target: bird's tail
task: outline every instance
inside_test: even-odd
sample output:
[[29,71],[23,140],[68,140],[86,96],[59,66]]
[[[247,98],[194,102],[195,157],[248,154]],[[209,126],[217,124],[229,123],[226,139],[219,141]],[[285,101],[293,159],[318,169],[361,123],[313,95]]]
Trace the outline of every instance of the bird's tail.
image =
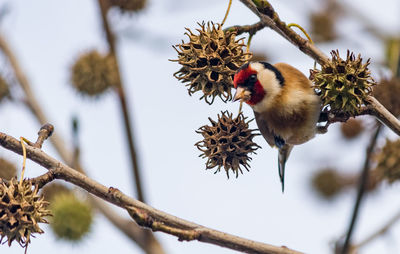
[[291,145],[286,144],[286,145],[279,149],[278,158],[278,165],[279,175],[282,187],[282,194],[284,191],[284,185],[285,169],[285,165],[293,146]]

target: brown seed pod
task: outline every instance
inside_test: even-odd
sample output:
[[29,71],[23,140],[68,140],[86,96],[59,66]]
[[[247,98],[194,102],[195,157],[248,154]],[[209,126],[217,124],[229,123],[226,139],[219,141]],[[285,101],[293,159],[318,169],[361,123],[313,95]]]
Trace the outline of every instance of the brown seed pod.
[[0,102],[9,95],[9,87],[7,83],[1,75],[0,77]]
[[248,172],[250,167],[248,163],[251,159],[248,154],[254,153],[261,146],[259,146],[251,140],[259,134],[255,133],[254,130],[249,129],[249,121],[246,122],[247,117],[244,117],[242,111],[237,117],[233,118],[233,114],[226,111],[218,115],[218,120],[217,122],[209,118],[211,125],[206,125],[201,127],[196,132],[202,135],[204,139],[195,144],[199,150],[203,152],[199,157],[208,158],[206,164],[206,169],[210,169],[217,167],[215,173],[219,172],[221,167],[223,166],[229,179],[229,170],[232,170],[234,174],[238,177],[239,173],[243,173],[241,166],[243,166]]
[[109,55],[101,55],[98,51],[93,50],[80,56],[78,60],[76,61],[72,67],[71,82],[78,92],[82,94],[92,96],[96,96],[101,94],[111,87],[117,84],[119,78],[118,75],[114,58]]
[[233,77],[236,71],[251,58],[251,53],[246,53],[242,50],[244,46],[243,39],[236,39],[236,32],[232,31],[223,31],[221,25],[208,22],[207,25],[203,22],[202,24],[198,23],[201,29],[197,29],[198,34],[194,34],[190,29],[186,28],[187,32],[185,33],[189,38],[189,42],[180,44],[173,46],[178,54],[178,59],[171,61],[176,61],[182,66],[178,72],[173,75],[180,81],[187,84],[189,95],[191,95],[198,91],[202,91],[203,95],[200,99],[204,99],[207,103],[212,104],[217,95],[225,102],[232,99]]
[[0,158],[0,178],[7,180],[10,180],[17,175],[17,169],[15,165],[9,161],[3,158]]
[[[31,236],[36,233],[41,234],[45,232],[39,227],[38,223],[47,223],[45,217],[50,215],[50,213],[46,208],[48,202],[44,201],[43,198],[38,195],[38,190],[37,186],[32,186],[32,182],[25,180],[21,183],[15,178],[13,178],[9,181],[4,181],[0,180],[0,242],[3,243],[7,242],[10,247],[14,240],[18,242],[22,247],[26,247],[30,242]],[[6,241],[2,242],[5,237]]]
[[250,60],[252,62],[268,62],[268,56],[263,52],[252,52],[252,56]]
[[52,199],[56,196],[63,193],[70,193],[71,191],[69,188],[62,184],[55,182],[51,182],[53,183],[46,184],[41,190],[41,194],[44,198],[45,201],[51,202]]
[[145,8],[147,1],[145,0],[109,0],[110,5],[118,7],[122,12],[136,12],[140,11]]
[[400,179],[400,139],[393,141],[388,139],[385,145],[382,149],[377,156],[377,163],[376,170],[380,176],[384,179],[388,180],[389,183],[392,183]]
[[361,55],[356,56],[348,51],[346,60],[341,59],[338,51],[332,51],[331,53],[332,57],[326,66],[322,66],[322,70],[311,70],[311,74],[310,78],[314,83],[314,87],[321,95],[323,105],[329,107],[332,113],[345,113],[350,116],[356,116],[364,102],[365,97],[371,94],[372,87],[375,83],[371,76],[368,67],[370,63],[370,58],[363,65]]
[[319,170],[312,178],[312,184],[313,188],[317,191],[318,194],[327,199],[331,199],[335,196],[340,192],[342,191],[345,186],[343,181],[343,177],[337,172],[337,170],[330,168],[326,168]]
[[335,18],[334,16],[329,14],[329,11],[321,11],[323,12],[313,13],[310,15],[311,31],[312,37],[315,42],[327,42],[335,40],[337,37],[337,35],[335,27]]
[[400,92],[400,79],[395,77],[391,79],[382,79],[377,86],[374,87],[372,94],[383,106],[395,116],[398,117],[400,116],[400,100],[399,96]]
[[361,134],[364,130],[364,127],[362,121],[358,119],[350,118],[352,119],[348,119],[346,122],[342,123],[340,127],[341,131],[342,134],[345,139],[350,140],[355,138]]

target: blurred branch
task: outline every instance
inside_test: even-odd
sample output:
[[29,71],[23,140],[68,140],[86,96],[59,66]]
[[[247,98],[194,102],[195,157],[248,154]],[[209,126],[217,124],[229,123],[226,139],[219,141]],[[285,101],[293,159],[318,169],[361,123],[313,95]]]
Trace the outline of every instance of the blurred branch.
[[357,250],[361,248],[365,245],[371,242],[377,238],[378,237],[386,233],[394,224],[400,220],[400,209],[396,214],[381,227],[375,232],[371,234],[371,235],[367,237],[359,243],[354,245],[350,248],[356,252],[357,252]]
[[98,0],[99,6],[100,8],[103,27],[105,32],[111,56],[115,59],[118,82],[115,87],[120,103],[122,114],[123,114],[125,130],[127,138],[130,153],[130,157],[132,165],[132,170],[134,175],[134,179],[136,188],[136,192],[139,200],[143,202],[145,201],[142,185],[141,176],[141,171],[139,165],[134,139],[134,132],[131,123],[129,110],[125,92],[120,73],[119,63],[116,50],[115,43],[115,37],[112,31],[107,18],[107,12],[109,8],[108,1],[104,0]]
[[342,248],[341,249],[341,254],[348,254],[349,248],[351,242],[351,238],[359,212],[361,201],[367,185],[370,166],[372,154],[374,149],[376,145],[377,139],[382,128],[382,124],[379,124],[376,130],[372,136],[369,144],[366,151],[366,156],[361,176],[360,175],[359,186],[356,201],[348,231]]
[[[49,122],[45,114],[32,91],[30,83],[24,74],[17,59],[13,53],[7,42],[0,33],[0,48],[8,59],[14,71],[15,75],[25,94],[26,104],[38,121],[43,125]],[[73,164],[73,154],[65,148],[65,144],[61,137],[57,133],[53,133],[50,140],[63,161],[69,164]],[[148,243],[143,250],[148,254],[160,254],[165,253],[160,251],[156,252],[151,252],[158,247],[152,247],[161,245],[153,235],[148,236]],[[50,181],[52,176],[51,174],[44,174],[39,178],[31,180],[37,181],[38,185],[44,185]],[[132,239],[140,245],[140,239],[135,240],[138,235],[135,234],[127,236]],[[74,168],[85,175],[85,173],[82,166],[79,164]],[[145,235],[149,235],[148,232],[135,225],[133,225]],[[131,233],[132,231],[127,231],[122,228],[117,228],[125,234]],[[96,206],[101,205],[101,204],[98,200],[92,203]],[[105,210],[99,209],[101,211]],[[114,225],[119,225],[115,223]]]
[[[284,254],[299,254],[300,252],[292,250],[284,246],[279,247],[250,240],[218,231],[187,221],[176,217],[156,209],[145,204],[126,195],[117,189],[112,187],[108,188],[74,169],[53,158],[37,148],[28,145],[26,148],[28,158],[46,168],[51,172],[55,179],[62,179],[75,185],[102,199],[122,208],[127,210],[133,219],[140,225],[151,229],[155,231],[159,231],[177,236],[179,240],[185,240],[187,241],[196,240],[247,253]],[[22,148],[20,142],[16,139],[4,133],[0,133],[0,146],[19,154],[22,154]]]
[[[0,33],[0,49],[8,59],[13,69],[16,78],[19,84],[23,90],[25,94],[25,102],[28,107],[37,119],[41,125],[43,125],[49,122],[45,114],[37,100],[31,88],[31,86],[20,65],[16,57],[4,37]],[[58,152],[65,162],[70,162],[72,158],[72,154],[66,149],[64,144],[60,136],[56,133],[52,135],[51,141],[53,145],[57,152]]]

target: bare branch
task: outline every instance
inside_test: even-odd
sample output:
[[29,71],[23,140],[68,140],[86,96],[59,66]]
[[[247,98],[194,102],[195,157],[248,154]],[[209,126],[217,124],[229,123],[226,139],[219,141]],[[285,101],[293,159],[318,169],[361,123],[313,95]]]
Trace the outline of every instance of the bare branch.
[[[124,209],[126,209],[139,225],[149,228],[153,230],[160,231],[177,236],[182,240],[196,240],[248,253],[283,254],[299,254],[300,252],[292,250],[284,246],[279,247],[250,240],[225,233],[202,226],[176,217],[156,209],[145,204],[126,195],[117,189],[112,187],[108,188],[92,179],[55,159],[45,153],[40,149],[30,146],[26,146],[27,156],[28,158],[53,172],[56,179],[62,179],[82,188],[94,195]],[[0,133],[0,146],[19,154],[23,154],[20,142],[16,139],[4,133]]]
[[371,96],[367,96],[366,100],[369,104],[368,105],[371,109],[371,115],[373,115],[380,121],[388,127],[398,135],[400,136],[400,121],[387,110],[377,99]]
[[54,126],[50,124],[46,123],[46,124],[42,126],[38,133],[38,137],[37,140],[33,146],[38,148],[42,148],[42,146],[45,140],[51,136],[54,130]]
[[55,177],[53,173],[53,171],[49,171],[37,177],[30,179],[33,185],[37,185],[39,189],[40,189],[55,179]]
[[236,35],[240,35],[244,33],[248,33],[253,35],[257,32],[262,29],[266,26],[263,21],[260,21],[252,25],[248,25],[240,26],[238,25],[229,27],[223,30],[226,31],[235,31],[236,33]]
[[359,212],[359,210],[363,195],[365,191],[367,185],[372,153],[375,148],[376,142],[382,126],[380,123],[372,136],[369,144],[366,151],[366,156],[361,176],[360,175],[359,186],[357,196],[352,216],[347,234],[342,248],[341,249],[341,254],[347,254],[349,250],[349,247],[351,243],[351,238],[352,234]]
[[262,0],[239,0],[259,17],[262,22],[267,26],[278,33],[290,42],[296,46],[303,52],[308,55],[312,58],[316,60],[319,64],[324,65],[328,62],[328,57],[320,50],[316,46],[312,44],[307,40],[304,39],[300,36],[293,30],[287,26],[285,22],[281,21],[278,15],[275,11],[272,6],[268,1]]
[[107,18],[108,2],[104,0],[97,0],[100,8],[103,27],[105,32],[111,56],[115,59],[118,81],[115,87],[120,103],[122,114],[123,114],[125,130],[130,153],[130,157],[132,165],[132,169],[134,176],[134,180],[138,197],[139,200],[143,202],[145,201],[142,185],[141,176],[141,172],[137,156],[137,150],[135,146],[134,137],[134,133],[131,121],[125,90],[122,82],[118,64],[118,59],[116,51],[115,42],[115,37],[112,31]]

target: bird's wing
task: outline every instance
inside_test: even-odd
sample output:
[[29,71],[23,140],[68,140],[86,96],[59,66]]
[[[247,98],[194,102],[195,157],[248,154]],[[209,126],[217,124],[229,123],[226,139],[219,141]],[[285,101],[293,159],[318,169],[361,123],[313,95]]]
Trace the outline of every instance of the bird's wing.
[[268,128],[268,124],[264,119],[260,113],[254,112],[255,116],[256,122],[260,131],[264,138],[271,147],[274,147],[275,145],[275,136],[273,132]]

